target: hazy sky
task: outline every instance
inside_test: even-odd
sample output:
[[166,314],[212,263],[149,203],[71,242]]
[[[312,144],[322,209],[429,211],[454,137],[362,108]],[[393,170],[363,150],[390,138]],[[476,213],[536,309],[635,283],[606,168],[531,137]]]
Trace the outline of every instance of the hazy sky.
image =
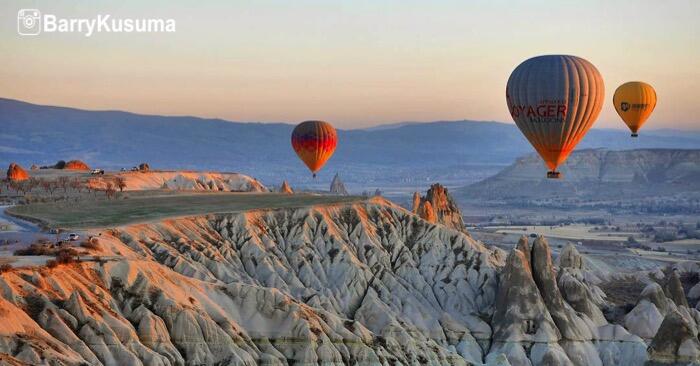
[[[503,90],[510,72],[523,60],[539,54],[565,53],[585,57],[600,69],[606,83],[606,103],[596,127],[623,127],[610,103],[615,87],[628,80],[644,80],[655,86],[660,102],[647,127],[700,128],[700,1],[603,0],[599,1],[355,1],[212,1],[202,6],[203,1],[116,1],[111,4],[100,1],[3,1],[0,10],[0,97],[90,109],[117,109],[143,113],[216,117],[239,121],[272,121],[295,122],[308,119],[325,119],[344,129],[392,122],[472,119],[510,121]],[[16,17],[21,8],[35,8],[62,18],[96,17],[98,13],[125,18],[175,18],[176,33],[101,33],[92,35],[47,33],[32,37],[18,36]]]

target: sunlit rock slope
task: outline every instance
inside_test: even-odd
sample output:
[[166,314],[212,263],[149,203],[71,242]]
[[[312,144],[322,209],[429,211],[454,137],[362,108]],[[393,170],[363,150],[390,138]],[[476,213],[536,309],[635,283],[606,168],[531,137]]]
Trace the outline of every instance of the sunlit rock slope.
[[[652,345],[655,359],[693,359],[696,348],[698,311],[664,300],[666,315],[655,331],[668,333],[680,325],[686,330],[678,346],[667,337],[628,331],[621,325],[609,324],[598,308],[605,302],[605,294],[586,278],[583,262],[575,248],[568,248],[560,266],[554,265],[547,242],[541,238],[529,243],[524,237],[510,253],[486,247],[463,232],[429,222],[379,197],[362,203],[203,216],[127,226],[101,232],[99,246],[80,262],[49,268],[14,269],[0,275],[0,353],[7,364],[186,365],[326,364],[445,365],[637,365],[649,359],[646,342]],[[650,317],[644,309],[638,311],[642,320]],[[663,292],[648,298],[666,298]]]

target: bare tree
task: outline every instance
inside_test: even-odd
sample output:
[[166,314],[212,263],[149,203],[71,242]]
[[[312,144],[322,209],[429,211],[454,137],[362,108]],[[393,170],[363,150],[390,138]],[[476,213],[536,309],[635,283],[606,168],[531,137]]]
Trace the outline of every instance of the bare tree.
[[28,181],[27,180],[28,187],[28,191],[30,191],[30,192],[39,185],[39,181],[38,179],[34,177],[30,177]]
[[105,193],[107,199],[111,199],[112,197],[116,196],[116,190],[113,182],[108,182],[106,186]]
[[67,176],[59,176],[56,181],[57,185],[61,187],[63,189],[64,193],[66,192],[69,185],[70,178]]
[[127,183],[125,178],[121,176],[117,176],[114,180],[115,180],[115,186],[119,188],[120,192],[123,192],[123,189],[127,187]]
[[79,178],[74,178],[70,183],[70,187],[76,191],[80,193],[83,187],[82,183]]
[[56,188],[55,182],[50,180],[42,180],[41,185],[44,190],[48,192],[49,192],[50,195],[53,196],[54,191]]
[[22,195],[25,195],[29,186],[26,180],[25,181],[13,182],[15,191],[16,191],[19,193],[21,192]]

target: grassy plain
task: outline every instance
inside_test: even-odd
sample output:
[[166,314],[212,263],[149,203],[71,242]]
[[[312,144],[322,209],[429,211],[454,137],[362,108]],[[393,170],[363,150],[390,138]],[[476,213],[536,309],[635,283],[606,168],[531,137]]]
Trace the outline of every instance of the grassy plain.
[[40,223],[51,228],[76,229],[111,227],[132,223],[159,220],[165,218],[197,215],[213,213],[228,213],[259,209],[291,208],[362,201],[365,197],[353,196],[334,196],[303,194],[290,195],[274,193],[193,192],[174,192],[166,193],[159,191],[142,191],[135,194],[130,191],[128,199],[84,199],[73,201],[62,201],[47,203],[36,203],[15,206],[5,210],[8,214]]

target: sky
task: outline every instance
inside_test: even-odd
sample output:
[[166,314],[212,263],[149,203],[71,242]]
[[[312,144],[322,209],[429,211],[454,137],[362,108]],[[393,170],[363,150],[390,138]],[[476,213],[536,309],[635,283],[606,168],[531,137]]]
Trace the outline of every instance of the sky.
[[[0,96],[36,103],[99,110],[125,110],[139,113],[211,117],[250,122],[293,122],[320,118],[342,128],[358,128],[401,121],[488,120],[512,122],[505,101],[505,85],[512,70],[525,59],[542,54],[573,54],[589,60],[599,69],[606,83],[606,103],[595,127],[624,128],[611,104],[613,90],[625,81],[642,80],[654,85],[660,99],[647,128],[700,129],[700,0],[480,1],[206,1],[4,1],[0,5]],[[81,33],[45,33],[35,36],[18,35],[17,11],[31,7],[60,18],[94,18],[99,14],[120,18],[156,18],[175,19],[175,33],[95,33],[88,37]]]

